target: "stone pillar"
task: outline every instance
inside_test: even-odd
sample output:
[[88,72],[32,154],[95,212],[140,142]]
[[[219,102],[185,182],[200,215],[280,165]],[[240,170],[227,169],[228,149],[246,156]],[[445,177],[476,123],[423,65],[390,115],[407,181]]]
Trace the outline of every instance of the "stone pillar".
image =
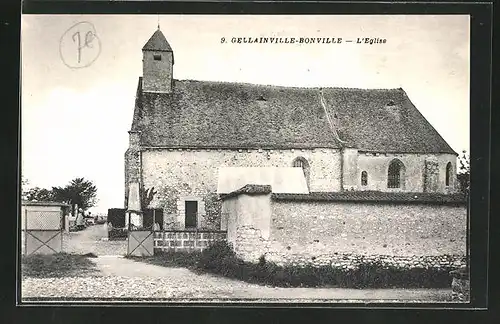
[[129,183],[129,188],[128,203],[126,217],[126,225],[128,225],[129,216],[131,224],[140,227],[143,225],[141,208],[140,193],[139,184],[140,183],[136,182]]
[[439,188],[439,167],[437,159],[434,157],[430,157],[425,159],[424,176],[424,192],[437,192]]
[[355,148],[344,148],[342,151],[342,190],[348,191],[351,190],[357,190],[358,186],[358,150]]
[[141,154],[140,135],[140,131],[129,131],[129,146],[125,154],[125,193],[124,208],[128,208],[129,188],[129,184],[135,182],[139,183],[141,178]]
[[450,274],[453,278],[452,283],[452,300],[459,302],[470,302],[470,283],[469,272],[467,268],[462,268],[457,270],[451,271]]

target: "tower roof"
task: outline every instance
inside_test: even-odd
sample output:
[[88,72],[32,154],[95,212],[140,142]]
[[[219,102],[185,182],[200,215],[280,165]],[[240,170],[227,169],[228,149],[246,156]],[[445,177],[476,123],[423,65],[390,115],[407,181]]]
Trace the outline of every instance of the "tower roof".
[[147,42],[142,49],[143,51],[147,50],[152,51],[156,51],[173,52],[172,48],[159,28],[155,31],[155,32]]

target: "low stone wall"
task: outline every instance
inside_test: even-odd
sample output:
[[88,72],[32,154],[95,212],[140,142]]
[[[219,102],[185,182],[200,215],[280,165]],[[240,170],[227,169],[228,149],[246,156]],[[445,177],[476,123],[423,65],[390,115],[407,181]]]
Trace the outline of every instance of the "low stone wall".
[[418,268],[430,268],[453,269],[462,267],[466,264],[464,256],[456,255],[426,256],[404,256],[382,255],[362,255],[349,253],[313,256],[301,254],[281,254],[269,252],[265,254],[266,260],[281,265],[288,264],[298,266],[305,266],[307,265],[316,267],[325,266],[331,266],[336,268],[349,269],[353,269],[357,268],[362,264],[371,264],[378,263],[386,267],[391,267],[407,269]]
[[154,247],[155,251],[202,251],[210,245],[210,243],[215,241],[226,240],[227,235],[226,231],[204,230],[167,230],[165,231],[158,231],[154,232]]

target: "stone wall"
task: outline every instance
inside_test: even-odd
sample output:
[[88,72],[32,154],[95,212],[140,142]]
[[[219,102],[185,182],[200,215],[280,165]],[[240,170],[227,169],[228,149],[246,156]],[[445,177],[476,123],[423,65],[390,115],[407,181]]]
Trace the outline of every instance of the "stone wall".
[[226,240],[226,231],[160,231],[154,233],[154,247],[155,251],[202,251],[209,246],[210,243],[215,241]]
[[461,255],[418,256],[371,255],[366,255],[355,253],[350,253],[324,254],[311,257],[304,254],[295,254],[285,255],[274,252],[267,252],[265,255],[266,260],[281,265],[290,264],[296,266],[302,266],[311,265],[316,267],[325,266],[331,266],[335,268],[348,269],[356,269],[362,264],[373,264],[378,263],[385,267],[404,268],[408,269],[413,268],[434,268],[440,269],[459,268],[465,266],[466,262],[465,257]]
[[[447,193],[456,191],[456,180],[454,176],[449,186],[445,186],[446,163],[451,162],[454,175],[456,168],[456,156],[452,154],[444,154],[433,156],[417,154],[386,154],[359,152],[349,149],[343,159],[339,150],[327,149],[296,150],[292,149],[283,150],[243,149],[174,149],[140,148],[138,144],[139,133],[130,133],[130,145],[125,156],[125,177],[127,191],[128,184],[139,178],[143,191],[154,187],[157,193],[152,203],[142,208],[164,208],[165,224],[174,229],[184,229],[184,206],[186,200],[194,200],[198,202],[199,227],[210,229],[220,229],[221,203],[216,192],[219,167],[290,167],[296,157],[305,157],[310,167],[310,192],[324,192],[341,191],[342,181],[347,190],[362,190],[423,192],[424,188],[426,159],[432,158],[437,161],[438,180],[433,191]],[[387,188],[387,171],[389,163],[396,157],[405,164],[405,184],[402,189],[397,188],[391,189]],[[361,185],[361,174],[364,170],[368,175],[368,183],[365,187]],[[341,170],[343,166],[347,172],[341,180]],[[125,208],[129,193],[125,191]],[[356,161],[356,167],[349,161]],[[342,166],[342,158],[346,165]]]
[[202,150],[149,149],[142,151],[142,181],[145,190],[154,187],[157,193],[149,206],[142,206],[146,208],[163,208],[165,217],[172,217],[165,220],[165,224],[171,224],[171,228],[182,229],[184,215],[181,209],[186,199],[195,199],[203,202],[205,210],[198,211],[206,218],[200,221],[208,229],[220,229],[220,223],[221,203],[216,192],[218,179],[218,169],[223,166],[250,167],[258,166],[267,167],[290,167],[296,157],[301,156],[307,159],[310,167],[311,191],[340,191],[340,154],[338,150],[330,149],[300,150]]
[[[424,192],[437,192],[439,187],[440,173],[438,160],[434,157],[430,157],[425,160],[424,177]],[[446,170],[442,178],[444,179],[446,175]]]
[[[242,195],[245,199],[234,197],[224,200],[224,207],[228,212],[228,241],[233,244],[236,253],[240,258],[255,263],[263,254],[268,261],[280,264],[354,266],[362,262],[380,261],[385,264],[401,267],[458,267],[464,264],[463,258],[465,252],[466,211],[465,206],[438,204],[344,202],[336,201],[323,202],[301,201],[300,202],[274,199],[269,195]],[[266,198],[271,207],[270,213],[261,213],[259,223],[247,221],[252,216],[239,217],[240,210],[253,210],[248,206],[255,204],[262,205]],[[262,218],[269,214],[269,230],[262,227],[266,222]]]
[[347,202],[306,202],[272,200],[271,240],[278,242],[287,253],[309,254],[311,257],[327,253],[355,253],[367,255],[419,256],[458,255],[465,255],[466,229],[466,206],[420,204]]
[[[416,154],[369,153],[365,152],[359,152],[358,161],[358,169],[357,182],[359,190],[396,191],[419,192],[424,192],[424,182],[425,176],[426,160],[433,160],[437,165],[437,178],[434,190],[436,192],[445,193],[454,192],[457,184],[456,178],[452,176],[450,186],[445,186],[446,172],[446,166],[449,161],[452,165],[453,175],[456,175],[456,156],[452,154],[440,154],[436,155]],[[399,159],[405,165],[405,184],[404,188],[387,188],[387,173],[390,162],[395,158]],[[366,171],[368,175],[368,182],[367,186],[361,186],[361,171]]]
[[360,176],[357,175],[361,173],[358,170],[358,150],[351,148],[344,148],[342,152],[342,186],[344,190],[357,190]]

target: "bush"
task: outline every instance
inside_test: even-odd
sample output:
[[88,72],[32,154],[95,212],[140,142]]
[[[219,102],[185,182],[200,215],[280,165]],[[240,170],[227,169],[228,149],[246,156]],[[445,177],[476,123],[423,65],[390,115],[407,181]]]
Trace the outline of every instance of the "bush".
[[155,251],[154,256],[152,257],[145,257],[127,256],[127,258],[137,261],[139,261],[166,267],[182,267],[191,269],[196,270],[198,261],[200,258],[200,252],[194,251],[190,252],[184,251]]
[[283,287],[318,287],[333,286],[346,288],[447,288],[451,286],[450,268],[432,268],[428,269],[420,268],[407,269],[385,266],[380,262],[362,264],[356,269],[342,269],[329,266],[314,267],[310,266],[300,267],[289,265],[279,266],[272,262],[266,261],[263,255],[256,264],[243,261],[236,256],[232,248],[224,240],[212,244],[199,255],[199,260],[196,265],[197,271],[208,272],[248,282]]
[[109,228],[108,231],[108,239],[111,240],[122,240],[127,239],[128,235],[128,230],[123,228]]

